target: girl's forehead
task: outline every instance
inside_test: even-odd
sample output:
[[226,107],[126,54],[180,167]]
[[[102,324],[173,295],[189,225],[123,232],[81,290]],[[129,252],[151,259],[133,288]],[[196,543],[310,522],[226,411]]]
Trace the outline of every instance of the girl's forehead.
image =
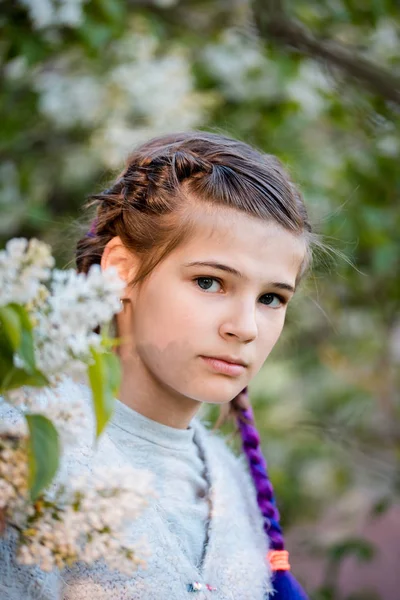
[[198,256],[216,259],[223,259],[241,263],[236,265],[243,267],[248,266],[251,270],[260,271],[273,264],[297,273],[305,257],[306,251],[306,242],[304,237],[293,233],[285,229],[273,220],[264,220],[233,209],[219,208],[215,210],[208,210],[195,215],[191,233],[183,244],[176,249],[176,260],[200,260]]
[[267,220],[256,217],[234,209],[222,207],[212,211],[206,211],[194,215],[193,226],[190,237],[186,242],[188,246],[203,245],[225,247],[232,250],[232,241],[237,246],[249,248],[254,247],[260,249],[259,243],[264,247],[268,247],[280,244],[284,241],[292,246],[304,252],[305,248],[305,240],[302,236],[289,231],[272,219]]

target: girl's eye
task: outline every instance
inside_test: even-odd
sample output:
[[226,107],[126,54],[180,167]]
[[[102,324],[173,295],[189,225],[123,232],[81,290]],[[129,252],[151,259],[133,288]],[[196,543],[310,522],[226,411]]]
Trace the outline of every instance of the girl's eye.
[[273,293],[269,293],[262,296],[262,300],[263,299],[262,303],[273,308],[277,308],[281,306],[284,302],[282,298],[277,295]]
[[219,291],[217,290],[212,290],[212,284],[215,283],[219,286],[220,284],[217,279],[206,277],[199,277],[195,279],[195,280],[203,291]]
[[[213,285],[221,286],[221,283],[217,279],[209,277],[199,277],[194,280],[200,288],[204,291],[216,292],[220,289],[213,289]],[[261,303],[266,305],[272,308],[278,308],[286,303],[285,299],[281,297],[274,293],[264,294],[261,298]]]

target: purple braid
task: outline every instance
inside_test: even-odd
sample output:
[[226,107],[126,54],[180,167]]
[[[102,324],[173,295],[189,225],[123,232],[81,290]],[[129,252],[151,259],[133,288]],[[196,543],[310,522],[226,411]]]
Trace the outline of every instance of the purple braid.
[[[270,547],[274,550],[284,550],[284,540],[282,530],[280,524],[280,517],[274,497],[273,487],[268,475],[267,466],[266,462],[261,450],[260,437],[255,425],[254,416],[251,406],[247,406],[245,409],[241,409],[240,414],[237,421],[242,440],[242,446],[247,458],[251,474],[256,488],[258,505],[264,518],[264,530],[270,541]],[[247,388],[241,392],[247,394]]]
[[[247,387],[237,397],[236,407],[239,409],[237,421],[242,440],[242,446],[247,458],[250,470],[257,492],[257,502],[264,519],[264,530],[269,539],[269,546],[272,553],[284,551],[283,554],[288,555],[284,549],[284,540],[280,522],[280,517],[274,497],[273,487],[268,475],[267,466],[261,450],[260,437],[255,425],[253,411],[247,399]],[[274,591],[273,600],[308,600],[308,597],[302,587],[289,571],[290,567],[287,558],[283,559],[284,565],[270,563],[273,574],[272,581]]]

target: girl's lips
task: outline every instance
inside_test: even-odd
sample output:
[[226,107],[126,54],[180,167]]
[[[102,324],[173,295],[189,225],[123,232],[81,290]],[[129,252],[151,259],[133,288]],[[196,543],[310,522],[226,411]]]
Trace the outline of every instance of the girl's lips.
[[242,365],[238,364],[230,363],[224,360],[210,357],[200,356],[214,371],[228,375],[236,376],[240,375],[244,372],[246,367]]

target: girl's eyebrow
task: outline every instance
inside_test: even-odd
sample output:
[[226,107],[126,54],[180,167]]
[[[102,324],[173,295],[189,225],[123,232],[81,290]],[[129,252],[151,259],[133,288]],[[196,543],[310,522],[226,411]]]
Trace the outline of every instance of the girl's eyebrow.
[[[239,278],[245,279],[242,273],[234,268],[224,264],[212,261],[194,261],[196,262],[185,263],[183,267],[190,267],[194,266],[209,267],[229,273]],[[268,285],[275,287],[280,289],[289,291],[293,293],[295,292],[295,288],[291,285],[287,283],[281,282],[270,282]]]

